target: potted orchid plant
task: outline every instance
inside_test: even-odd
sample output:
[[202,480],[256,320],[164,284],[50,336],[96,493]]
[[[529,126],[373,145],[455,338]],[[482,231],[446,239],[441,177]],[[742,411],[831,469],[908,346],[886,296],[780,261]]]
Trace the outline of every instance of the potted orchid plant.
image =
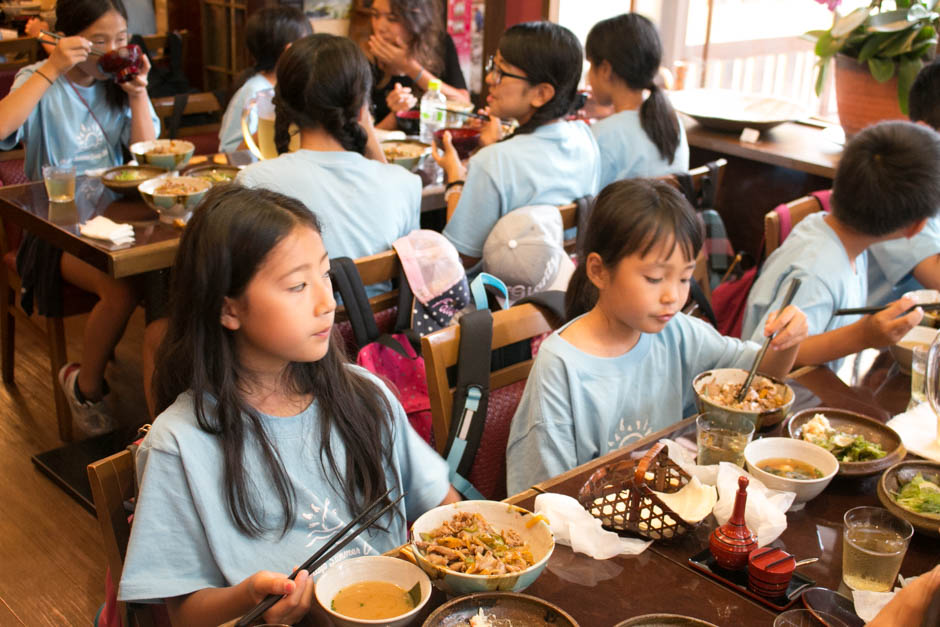
[[[836,58],[838,69],[851,63],[867,66],[867,72],[877,83],[886,83],[896,78],[896,102],[904,116],[908,110],[908,94],[915,77],[926,61],[934,57],[937,44],[938,14],[936,10],[940,0],[895,0],[892,6],[882,7],[882,0],[873,0],[869,6],[858,8],[844,15],[835,13],[832,27],[828,30],[811,31],[806,35],[815,40],[815,52],[818,57],[817,68],[816,93],[821,94],[832,59]],[[841,0],[815,0],[835,12]]]

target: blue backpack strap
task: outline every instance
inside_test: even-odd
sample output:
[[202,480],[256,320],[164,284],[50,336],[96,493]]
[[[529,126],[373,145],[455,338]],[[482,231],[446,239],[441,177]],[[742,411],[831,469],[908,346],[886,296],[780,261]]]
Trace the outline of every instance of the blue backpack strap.
[[484,496],[463,476],[459,473],[458,469],[467,451],[467,440],[469,431],[479,407],[483,393],[479,386],[472,386],[468,389],[462,413],[457,421],[456,435],[452,441],[446,460],[449,468],[449,478],[452,485],[466,498],[472,500],[486,500]]
[[504,303],[508,301],[508,290],[504,282],[500,279],[491,274],[485,272],[481,272],[471,281],[470,285],[471,293],[476,309],[489,309],[488,293],[492,293],[503,298]]

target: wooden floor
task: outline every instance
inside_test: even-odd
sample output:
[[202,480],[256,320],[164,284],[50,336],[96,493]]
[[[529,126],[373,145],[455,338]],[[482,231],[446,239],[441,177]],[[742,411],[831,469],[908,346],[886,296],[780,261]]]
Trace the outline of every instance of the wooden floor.
[[[0,385],[0,553],[0,625],[17,624],[4,605],[25,625],[90,625],[104,599],[105,560],[97,520],[35,468],[29,459],[33,454],[59,446],[49,365],[44,344],[26,325],[18,325],[16,341],[15,385]],[[110,401],[112,410],[128,433],[146,419],[140,373],[141,340],[143,331],[143,311],[137,310],[108,370],[107,378],[112,390]],[[66,320],[70,359],[80,361],[81,336],[84,320],[83,316]]]

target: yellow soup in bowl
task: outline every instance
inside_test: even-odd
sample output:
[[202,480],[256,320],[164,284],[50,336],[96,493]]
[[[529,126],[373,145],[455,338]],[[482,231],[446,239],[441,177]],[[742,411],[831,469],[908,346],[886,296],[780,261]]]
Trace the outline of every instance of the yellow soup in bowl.
[[392,583],[380,581],[363,581],[341,588],[332,601],[332,609],[336,612],[352,618],[367,619],[385,619],[398,617],[411,611],[414,607],[414,603],[408,591]]

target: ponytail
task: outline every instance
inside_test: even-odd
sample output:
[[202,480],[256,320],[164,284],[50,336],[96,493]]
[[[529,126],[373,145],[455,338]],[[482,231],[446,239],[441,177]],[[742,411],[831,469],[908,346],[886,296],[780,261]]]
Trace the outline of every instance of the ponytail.
[[662,159],[672,164],[675,158],[675,153],[680,141],[680,129],[677,115],[667,97],[655,83],[651,83],[649,87],[649,95],[640,108],[639,114],[641,126],[648,137],[658,149]]
[[588,312],[596,305],[599,295],[597,287],[592,283],[587,275],[586,264],[586,259],[581,259],[570,279],[565,294],[565,309],[566,319],[570,321],[576,317]]

